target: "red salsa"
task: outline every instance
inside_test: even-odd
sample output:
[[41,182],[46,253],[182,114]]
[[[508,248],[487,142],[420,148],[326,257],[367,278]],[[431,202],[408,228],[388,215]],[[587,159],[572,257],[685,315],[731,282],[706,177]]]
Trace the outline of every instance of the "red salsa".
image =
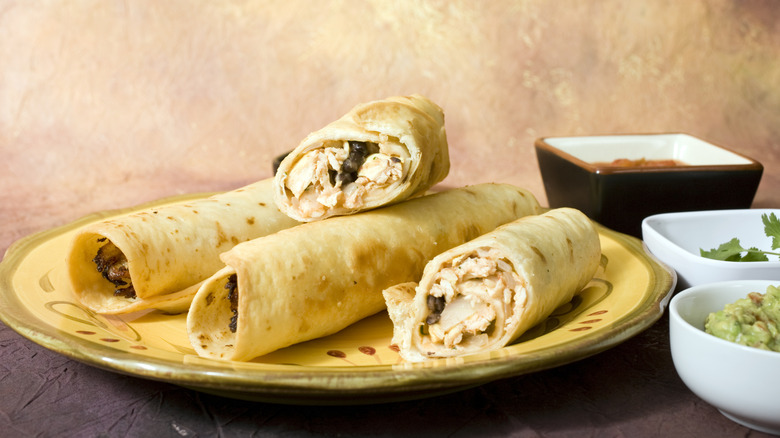
[[686,165],[686,164],[677,160],[670,159],[650,160],[643,158],[634,160],[623,158],[613,160],[612,162],[599,162],[593,163],[597,166],[608,167],[669,167]]

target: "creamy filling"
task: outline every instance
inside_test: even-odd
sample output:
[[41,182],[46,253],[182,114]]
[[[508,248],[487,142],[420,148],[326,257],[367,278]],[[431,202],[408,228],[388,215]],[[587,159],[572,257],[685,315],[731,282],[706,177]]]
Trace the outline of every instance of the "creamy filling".
[[422,328],[423,344],[435,349],[453,349],[469,347],[479,348],[486,345],[497,326],[503,326],[505,314],[510,314],[514,304],[514,290],[523,283],[514,272],[512,266],[493,249],[481,248],[470,254],[462,255],[446,264],[435,276],[427,298],[428,315]]
[[402,179],[408,167],[407,153],[401,145],[391,141],[380,143],[346,141],[336,142],[332,145],[312,150],[304,154],[289,171],[285,184],[292,197],[292,207],[305,217],[321,217],[330,209],[341,208],[356,210],[363,206],[369,193],[379,188],[387,187]]
[[[128,262],[126,257],[119,248],[109,241],[99,248],[96,255],[93,259],[97,269],[107,281],[113,284],[115,288],[113,295],[130,299],[136,298],[136,294],[129,271]],[[98,238],[99,243],[105,242],[107,238]]]

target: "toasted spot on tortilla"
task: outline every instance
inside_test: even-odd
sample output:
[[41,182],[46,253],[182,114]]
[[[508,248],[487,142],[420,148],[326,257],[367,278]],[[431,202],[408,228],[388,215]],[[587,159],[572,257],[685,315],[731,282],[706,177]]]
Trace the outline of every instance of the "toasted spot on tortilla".
[[543,260],[541,261],[546,263],[546,258],[544,255],[537,247],[533,246],[530,248]]

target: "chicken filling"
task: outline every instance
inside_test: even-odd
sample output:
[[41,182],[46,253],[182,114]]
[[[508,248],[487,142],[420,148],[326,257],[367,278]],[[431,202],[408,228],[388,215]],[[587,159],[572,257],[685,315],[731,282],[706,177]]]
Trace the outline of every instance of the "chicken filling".
[[[136,294],[129,271],[127,258],[120,249],[110,242],[100,247],[96,255],[93,259],[97,269],[107,281],[111,282],[115,287],[113,295],[130,299],[136,298]],[[107,238],[99,238],[98,242],[105,242]]]
[[228,325],[230,331],[234,334],[237,330],[238,310],[238,290],[237,275],[233,274],[229,276],[227,281],[224,287],[228,290],[227,298],[229,301],[232,314],[230,321]]
[[422,328],[423,335],[428,337],[427,342],[450,349],[462,347],[476,347],[485,345],[496,327],[504,324],[504,315],[509,313],[514,304],[514,293],[521,280],[513,271],[512,266],[493,249],[479,249],[473,253],[461,255],[444,266],[435,276],[427,298],[428,315]]
[[318,217],[324,215],[328,209],[343,207],[349,209],[357,209],[363,205],[367,194],[376,188],[386,187],[401,179],[405,171],[406,151],[400,144],[389,142],[379,144],[370,142],[346,141],[336,142],[329,146],[312,150],[303,155],[288,173],[286,186],[292,195],[292,205],[305,217]]

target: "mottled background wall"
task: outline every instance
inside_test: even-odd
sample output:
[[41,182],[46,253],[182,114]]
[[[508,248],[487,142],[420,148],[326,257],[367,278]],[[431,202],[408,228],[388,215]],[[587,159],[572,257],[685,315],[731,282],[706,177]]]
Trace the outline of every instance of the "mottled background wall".
[[[0,226],[14,224],[14,233],[0,228],[0,251],[26,233],[65,223],[96,210],[121,207],[177,193],[229,189],[270,175],[272,157],[295,146],[305,135],[338,117],[355,104],[396,94],[423,93],[444,107],[453,167],[445,185],[454,186],[487,181],[506,181],[527,187],[546,203],[533,149],[534,138],[559,135],[683,131],[726,146],[763,161],[766,167],[763,185],[776,177],[780,151],[780,3],[770,0],[421,1],[297,0],[264,1],[148,0],[120,1],[93,0],[4,0],[0,5]],[[780,207],[778,195],[759,188],[755,205]]]

